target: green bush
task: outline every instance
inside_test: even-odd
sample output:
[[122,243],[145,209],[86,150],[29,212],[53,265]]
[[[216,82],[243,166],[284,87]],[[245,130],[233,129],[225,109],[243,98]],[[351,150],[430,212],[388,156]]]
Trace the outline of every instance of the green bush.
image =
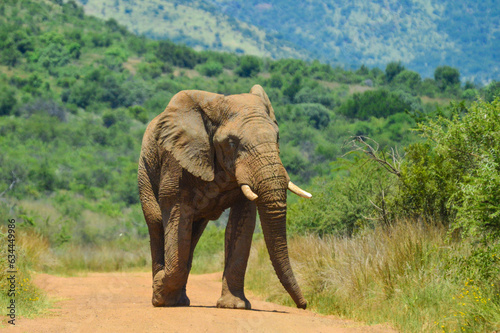
[[365,121],[371,117],[387,117],[394,114],[402,112],[414,110],[416,106],[419,102],[400,93],[390,91],[383,89],[378,90],[367,91],[363,93],[356,93],[339,107],[339,113],[340,113],[350,118],[357,118]]
[[451,118],[440,117],[425,124],[419,124],[419,129],[428,142],[410,145],[401,175],[401,191],[397,199],[402,209],[407,213],[428,217],[451,223],[453,228],[460,229],[463,235],[497,237],[500,233],[500,208],[498,201],[500,194],[500,137],[498,133],[500,126],[500,98],[490,103],[482,101],[474,102],[469,108],[462,104],[453,105]]
[[354,163],[344,162],[347,164],[336,164],[347,171],[341,172],[331,178],[326,177],[316,178],[312,186],[314,198],[313,200],[302,200],[289,206],[288,224],[292,233],[306,234],[311,233],[322,235],[328,234],[345,235],[350,235],[364,228],[377,224],[387,216],[377,213],[376,209],[385,209],[385,196],[389,195],[392,179],[386,175],[385,171],[363,158]]
[[203,75],[211,77],[220,75],[223,71],[223,67],[220,63],[212,61],[210,61],[196,67],[197,71],[201,73]]
[[0,116],[10,115],[13,111],[17,103],[16,95],[15,91],[5,86],[0,86]]
[[401,64],[401,60],[397,62],[391,62],[386,66],[385,73],[386,78],[387,82],[391,82],[398,74],[405,70],[405,67]]
[[452,88],[460,84],[460,74],[458,69],[448,66],[440,66],[435,69],[434,78],[440,90],[444,91],[448,88]]
[[239,66],[236,68],[235,73],[241,77],[251,77],[256,75],[260,72],[261,68],[261,64],[259,58],[255,57],[256,56],[245,55],[240,58]]

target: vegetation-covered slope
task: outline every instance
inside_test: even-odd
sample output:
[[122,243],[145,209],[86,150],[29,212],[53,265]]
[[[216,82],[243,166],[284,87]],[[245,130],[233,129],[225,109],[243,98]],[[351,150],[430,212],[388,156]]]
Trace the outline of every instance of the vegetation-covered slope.
[[[308,2],[298,1],[235,1],[215,0],[199,1],[161,0],[147,2],[99,1],[82,1],[89,12],[100,17],[115,18],[135,31],[153,36],[170,38],[190,45],[219,50],[234,50],[239,48],[249,54],[270,55],[275,58],[286,56],[317,58],[336,64],[382,66],[391,61],[404,61],[405,65],[426,77],[431,76],[435,67],[445,64],[460,68],[465,78],[482,82],[499,78],[500,70],[495,54],[500,53],[499,38],[500,7],[493,0],[477,2],[469,0],[451,1],[384,1],[380,0],[362,1],[336,1],[328,0]],[[218,34],[223,43],[214,42]],[[230,28],[221,32],[220,27]]]
[[[377,140],[383,147],[407,144],[416,140],[416,135],[408,130],[415,124],[411,114],[433,111],[436,103],[459,97],[473,99],[480,92],[470,84],[463,89],[460,85],[458,70],[447,66],[436,68],[436,79],[422,80],[417,73],[407,70],[399,63],[390,63],[384,71],[363,66],[356,71],[347,71],[314,61],[309,63],[292,59],[273,61],[256,57],[206,51],[200,52],[165,41],[154,41],[132,34],[114,20],[103,21],[86,15],[76,2],[40,1],[5,1],[0,6],[0,145],[1,149],[0,192],[18,199],[43,199],[52,202],[59,212],[50,214],[57,232],[51,232],[51,237],[61,242],[67,241],[66,237],[93,242],[100,238],[112,237],[107,228],[145,235],[145,227],[141,222],[136,185],[136,168],[142,134],[148,121],[163,110],[172,96],[182,89],[198,89],[227,94],[247,92],[256,82],[264,86],[273,104],[280,126],[281,159],[293,179],[302,185],[315,176],[329,174],[330,164],[345,152],[344,144],[352,135],[367,135]],[[86,211],[122,217],[106,227],[94,230],[92,225],[76,222],[86,219],[91,223]],[[63,228],[57,219],[68,219],[68,224]]]
[[188,2],[156,0],[136,1],[113,1],[83,0],[82,3],[87,14],[106,19],[113,18],[130,29],[134,33],[156,39],[169,39],[175,42],[180,42],[199,50],[205,49],[248,54],[277,58],[291,57],[304,58],[304,50],[299,50],[290,43],[277,39],[270,33],[258,28],[250,22],[245,23],[215,11],[213,7],[204,5],[200,2]]

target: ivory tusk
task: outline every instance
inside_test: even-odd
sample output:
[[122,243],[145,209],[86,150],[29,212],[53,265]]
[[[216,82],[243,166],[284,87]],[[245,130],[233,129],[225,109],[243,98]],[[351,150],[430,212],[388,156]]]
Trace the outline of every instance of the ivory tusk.
[[241,189],[243,193],[247,198],[248,200],[253,201],[257,199],[258,197],[258,195],[254,193],[248,185],[241,185]]
[[313,195],[303,190],[296,185],[289,181],[288,185],[288,189],[295,194],[301,197],[306,198],[311,198],[312,196]]

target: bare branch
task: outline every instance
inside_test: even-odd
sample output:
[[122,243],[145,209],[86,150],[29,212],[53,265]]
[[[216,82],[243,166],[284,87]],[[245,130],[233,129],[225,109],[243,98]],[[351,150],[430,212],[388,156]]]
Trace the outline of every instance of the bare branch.
[[19,180],[15,174],[13,170],[12,172],[13,180],[12,182],[6,190],[0,193],[0,198],[2,198],[8,191],[12,190],[12,189]]
[[379,151],[379,144],[374,140],[368,137],[362,136],[354,136],[352,140],[349,143],[354,149],[350,152],[357,151],[361,152],[367,155],[373,160],[377,162],[389,172],[394,174],[399,177],[402,158],[399,153],[397,149],[391,148],[391,152],[387,154],[387,153]]

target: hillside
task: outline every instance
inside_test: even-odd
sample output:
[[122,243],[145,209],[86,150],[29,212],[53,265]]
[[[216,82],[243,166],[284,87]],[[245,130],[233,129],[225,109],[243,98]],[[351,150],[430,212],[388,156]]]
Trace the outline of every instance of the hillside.
[[[494,56],[500,52],[499,34],[500,8],[494,0],[478,2],[468,0],[452,1],[430,1],[422,0],[411,2],[373,0],[369,1],[339,1],[327,0],[311,2],[295,1],[231,1],[217,0],[195,1],[151,0],[144,6],[132,1],[92,1],[82,0],[88,13],[107,18],[113,17],[136,32],[162,38],[166,37],[190,45],[209,49],[234,51],[237,47],[249,54],[264,55],[276,58],[292,56],[310,59],[317,58],[330,63],[358,67],[362,64],[380,67],[391,61],[403,61],[406,66],[426,77],[432,76],[434,67],[446,64],[460,69],[464,79],[483,83],[500,77],[500,68]],[[221,43],[215,42],[218,33]]]
[[[489,89],[479,91],[471,85],[461,89],[458,70],[446,66],[437,68],[438,80],[426,79],[396,63],[390,63],[385,71],[363,67],[355,71],[348,71],[315,61],[309,63],[293,59],[273,60],[208,51],[201,52],[166,41],[157,41],[134,35],[112,19],[105,21],[85,15],[82,8],[74,2],[46,1],[38,2],[26,0],[21,4],[14,1],[2,3],[0,9],[0,143],[1,150],[0,194],[27,201],[42,199],[55,206],[38,218],[52,218],[55,230],[51,237],[63,243],[70,237],[93,242],[107,233],[103,230],[93,230],[91,214],[96,213],[122,217],[108,227],[118,230],[133,227],[134,232],[145,233],[145,226],[136,221],[140,218],[136,180],[137,161],[142,135],[149,120],[161,112],[174,94],[183,89],[197,89],[226,94],[247,92],[255,84],[262,84],[271,100],[280,125],[281,158],[291,177],[299,184],[307,184],[313,177],[330,174],[333,162],[347,152],[345,144],[352,136],[367,135],[378,141],[382,147],[404,146],[417,140],[417,134],[409,130],[415,125],[415,116],[435,111],[436,107],[457,98],[473,99],[479,94],[493,96]],[[57,219],[67,219],[68,227],[60,229]],[[92,224],[79,223],[75,220],[86,220]]]
[[293,57],[298,58],[304,57],[304,50],[299,50],[290,43],[278,40],[270,33],[258,28],[250,23],[243,22],[217,12],[210,6],[204,6],[200,3],[156,0],[134,1],[116,1],[112,2],[93,0],[81,0],[87,14],[106,19],[113,18],[130,29],[134,33],[156,39],[169,39],[175,42],[180,42],[199,50],[214,50],[277,58]]

